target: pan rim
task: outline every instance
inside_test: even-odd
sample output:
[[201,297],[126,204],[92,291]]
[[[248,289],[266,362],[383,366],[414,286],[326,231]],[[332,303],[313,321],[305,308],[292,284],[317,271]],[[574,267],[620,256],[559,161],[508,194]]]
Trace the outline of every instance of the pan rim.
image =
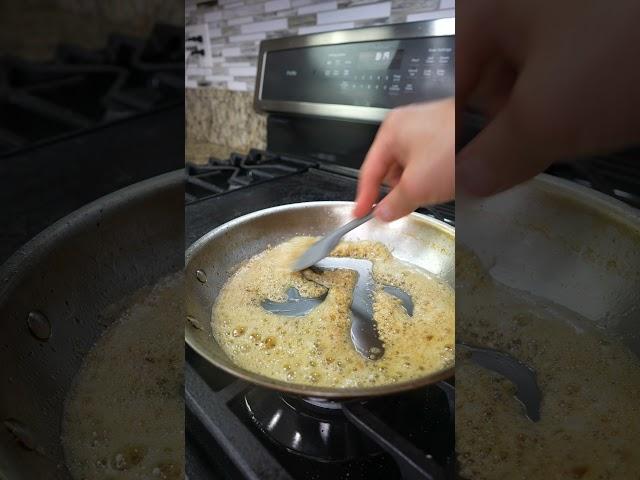
[[[280,391],[289,394],[318,399],[345,400],[394,394],[416,389],[454,377],[455,365],[431,373],[414,379],[402,382],[376,386],[355,388],[319,387],[303,384],[292,384],[252,372],[232,363],[228,365],[220,363],[190,339],[188,321],[185,325],[185,343],[195,352],[210,364],[241,380],[263,387]],[[315,207],[352,206],[356,204],[351,201],[313,201],[281,205],[259,210],[233,219],[209,231],[192,243],[185,252],[185,270],[192,258],[213,239],[221,235],[226,231],[253,219],[269,214],[296,209]],[[415,212],[414,211],[409,216],[416,220],[429,224],[430,228],[435,228],[452,237],[455,245],[455,228],[435,218]]]
[[122,204],[132,197],[143,198],[152,195],[160,189],[173,188],[180,184],[184,184],[184,168],[163,173],[126,186],[97,198],[62,217],[35,235],[10,255],[0,267],[0,304],[15,286],[27,273],[28,268],[23,268],[30,263],[36,263],[48,254],[56,240],[68,238],[76,232],[83,218],[90,217],[96,214]]
[[640,233],[640,209],[632,206],[614,197],[589,187],[558,177],[548,174],[542,173],[522,185],[529,184],[535,188],[561,196],[566,199],[577,202],[585,208],[599,213],[608,217],[613,220],[620,222]]

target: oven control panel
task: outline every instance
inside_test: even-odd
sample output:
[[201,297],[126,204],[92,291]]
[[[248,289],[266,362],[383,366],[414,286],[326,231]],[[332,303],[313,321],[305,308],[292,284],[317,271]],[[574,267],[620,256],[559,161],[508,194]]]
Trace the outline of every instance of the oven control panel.
[[453,35],[436,37],[363,42],[269,51],[264,60],[264,76],[262,84],[261,98],[266,100],[359,106],[389,109],[402,105],[454,95],[454,62],[455,56]]

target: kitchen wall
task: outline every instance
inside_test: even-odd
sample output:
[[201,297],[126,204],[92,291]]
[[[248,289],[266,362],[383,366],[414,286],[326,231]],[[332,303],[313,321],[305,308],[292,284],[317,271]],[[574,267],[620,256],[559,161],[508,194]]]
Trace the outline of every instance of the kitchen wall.
[[[211,155],[224,159],[232,151],[246,152],[251,147],[264,148],[266,135],[264,118],[253,111],[252,100],[259,44],[264,39],[306,34],[383,24],[423,20],[455,16],[455,0],[236,0],[185,0],[186,38],[202,37],[202,42],[187,41],[185,47],[185,63],[187,160],[201,163]],[[199,50],[198,54],[193,54],[193,50]]]

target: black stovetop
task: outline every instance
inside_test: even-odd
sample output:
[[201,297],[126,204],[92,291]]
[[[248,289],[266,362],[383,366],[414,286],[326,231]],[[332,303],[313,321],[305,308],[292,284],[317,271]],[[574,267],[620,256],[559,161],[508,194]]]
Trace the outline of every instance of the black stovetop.
[[[188,348],[185,375],[187,473],[190,479],[332,479],[411,479],[452,478],[454,440],[453,403],[453,386],[444,383],[407,393],[349,405],[348,410],[354,417],[350,420],[340,412],[310,411],[305,407],[300,410],[298,401],[238,380],[210,365]],[[298,157],[284,156],[253,150],[248,156],[234,155],[224,163],[213,160],[204,166],[188,165],[185,193],[185,233],[187,246],[212,229],[232,219],[257,210],[290,203],[324,200],[354,200],[358,171]],[[291,432],[267,433],[257,413],[270,408],[299,411],[304,420],[291,420],[295,427]],[[379,425],[382,436],[381,440],[392,444],[393,455],[385,452],[372,440],[376,433],[363,433],[353,426],[353,421]],[[456,218],[453,203],[422,210],[422,212],[453,224]],[[318,445],[317,428],[318,423],[331,426],[349,440],[331,437],[324,440],[328,446]],[[296,432],[303,434],[299,440],[305,453],[295,452],[291,443],[285,440]],[[348,459],[340,458],[349,450]],[[251,415],[247,404],[254,406]],[[408,467],[413,461],[417,468]]]
[[[213,159],[206,165],[188,164],[185,191],[186,215],[186,244],[190,244],[212,228],[239,216],[258,210],[280,205],[300,202],[330,200],[341,201],[353,201],[356,193],[358,170],[306,158],[275,154],[252,149],[248,155],[232,154],[230,158],[224,161]],[[455,208],[453,202],[417,210],[453,225],[455,221]],[[388,191],[383,187],[383,194]]]
[[[357,456],[348,460],[323,461],[293,452],[285,436],[267,432],[251,405],[274,405],[279,408],[296,402],[238,380],[214,368],[189,349],[186,355],[185,385],[186,411],[186,465],[189,478],[256,479],[373,479],[454,478],[454,430],[453,405],[454,387],[446,383],[405,394],[387,397],[346,407],[356,416],[347,421],[383,425],[383,439],[393,445],[393,455],[375,450],[362,449]],[[252,151],[249,156],[235,155],[223,163],[213,159],[205,166],[188,165],[185,193],[185,230],[187,246],[212,229],[236,217],[261,209],[284,204],[321,200],[351,200],[355,197],[358,171],[306,158]],[[636,152],[553,165],[547,172],[598,190],[635,206],[640,206],[640,187]],[[455,209],[453,204],[430,207],[422,212],[454,225]],[[407,458],[427,463],[417,470],[407,469]],[[359,432],[348,444],[372,443]],[[314,414],[302,409],[303,414],[313,418]]]

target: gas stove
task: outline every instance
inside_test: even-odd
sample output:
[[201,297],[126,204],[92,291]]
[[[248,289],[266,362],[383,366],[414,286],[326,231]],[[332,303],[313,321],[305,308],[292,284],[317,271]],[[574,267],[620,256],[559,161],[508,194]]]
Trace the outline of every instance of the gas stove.
[[[187,247],[212,229],[244,214],[279,205],[313,201],[352,201],[355,197],[360,165],[384,115],[394,106],[453,94],[453,20],[446,20],[367,28],[341,32],[341,43],[332,33],[265,41],[261,43],[254,107],[267,113],[267,151],[253,149],[246,155],[232,154],[226,159],[210,159],[206,165],[187,165],[185,191],[185,234]],[[375,399],[342,403],[292,397],[239,380],[212,366],[187,347],[185,377],[186,421],[186,469],[189,479],[365,479],[414,480],[454,478],[454,379],[405,393]],[[452,203],[419,210],[451,225],[455,225],[455,208]],[[431,63],[440,61],[437,74]]]
[[[186,423],[186,468],[189,479],[225,478],[232,479],[347,479],[352,480],[378,478],[412,480],[453,478],[454,460],[454,383],[443,382],[412,392],[364,402],[318,404],[251,385],[213,367],[187,347],[185,377]],[[232,219],[261,209],[284,204],[321,200],[353,200],[356,192],[358,170],[305,157],[256,150],[246,155],[233,154],[226,160],[211,159],[207,165],[187,165],[185,191],[185,234],[187,246],[212,229]],[[455,206],[451,203],[418,210],[451,225],[455,225]]]

